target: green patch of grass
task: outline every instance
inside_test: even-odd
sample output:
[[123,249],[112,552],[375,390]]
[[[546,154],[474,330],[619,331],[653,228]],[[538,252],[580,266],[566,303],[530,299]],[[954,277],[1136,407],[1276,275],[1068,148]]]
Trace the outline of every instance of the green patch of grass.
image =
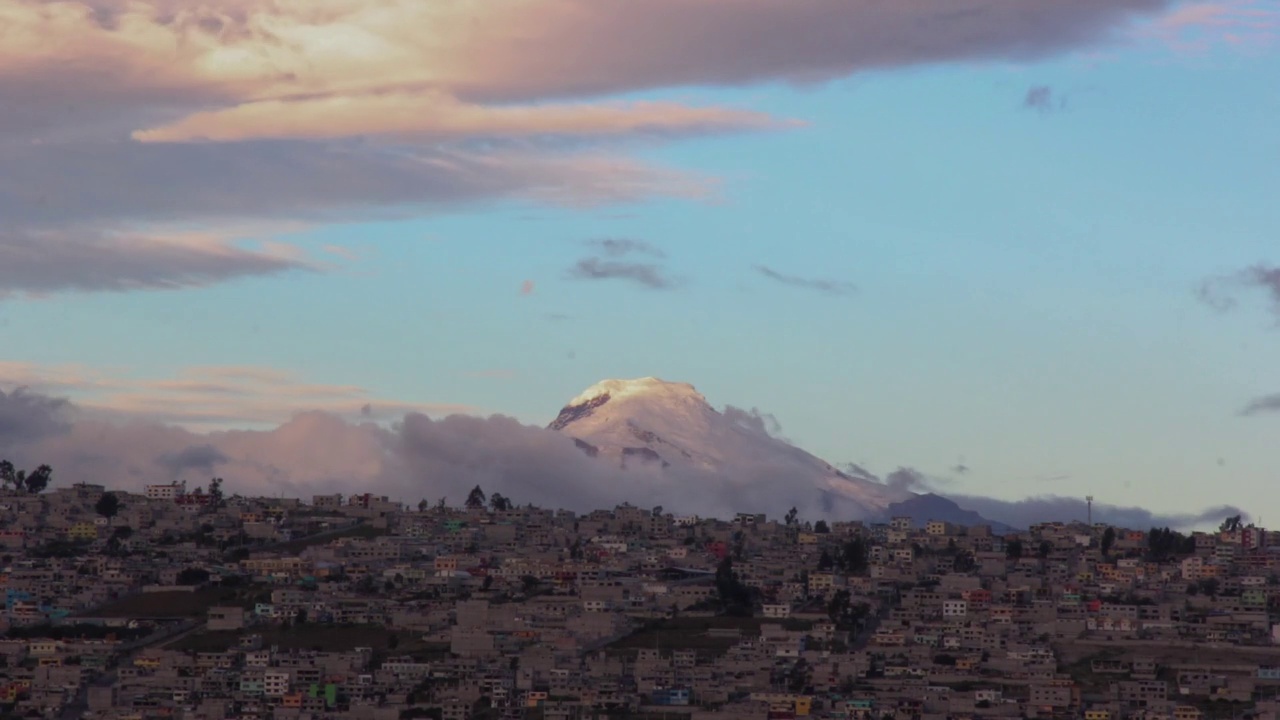
[[211,607],[220,606],[252,607],[255,602],[269,599],[270,589],[264,586],[250,586],[227,588],[213,586],[190,591],[168,591],[137,594],[114,601],[94,610],[84,612],[80,616],[118,618],[192,618],[204,616]]
[[[613,655],[631,656],[641,649],[656,649],[665,654],[675,650],[696,650],[700,656],[715,657],[723,655],[743,637],[758,635],[763,625],[781,625],[790,630],[806,631],[812,627],[812,623],[796,620],[783,620],[743,617],[718,616],[677,618],[648,622],[635,632],[606,646],[605,651]],[[724,636],[711,634],[713,630],[739,630],[739,636]]]
[[290,555],[295,555],[312,546],[325,545],[336,540],[344,538],[371,539],[389,534],[388,530],[361,524],[315,538],[302,538],[271,546],[270,551]]
[[347,652],[359,647],[372,648],[375,654],[383,656],[411,656],[418,660],[434,660],[449,656],[448,644],[425,642],[409,631],[396,631],[377,625],[335,625],[305,624],[297,627],[269,626],[232,631],[209,631],[185,636],[166,648],[172,650],[202,652],[223,652],[240,646],[241,638],[252,635],[261,635],[263,647],[277,647],[282,650],[313,650],[325,652]]

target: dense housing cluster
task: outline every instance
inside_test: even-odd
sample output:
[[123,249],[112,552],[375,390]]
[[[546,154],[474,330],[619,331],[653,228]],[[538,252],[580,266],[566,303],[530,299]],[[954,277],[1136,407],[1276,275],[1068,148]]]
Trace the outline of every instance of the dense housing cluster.
[[736,718],[838,718],[934,720],[990,717],[1176,720],[1275,719],[1280,693],[1280,536],[1230,518],[1213,534],[1048,523],[1000,537],[988,529],[903,517],[884,523],[806,522],[794,513],[704,519],[626,505],[583,514],[523,506],[476,489],[461,507],[426,501],[413,506],[366,494],[298,499],[227,496],[218,479],[206,487],[152,486],[139,495],[93,485],[0,491],[3,613],[0,621],[0,715],[5,717],[174,718]]

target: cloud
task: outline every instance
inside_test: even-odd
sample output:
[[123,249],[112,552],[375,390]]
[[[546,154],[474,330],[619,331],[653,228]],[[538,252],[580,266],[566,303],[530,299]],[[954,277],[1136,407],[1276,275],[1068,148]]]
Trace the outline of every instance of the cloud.
[[[977,512],[985,518],[1017,528],[1026,528],[1038,522],[1084,522],[1089,514],[1087,504],[1081,499],[1048,495],[1012,501],[976,496],[947,494],[948,498],[967,509]],[[1094,502],[1091,512],[1094,522],[1132,529],[1147,529],[1153,527],[1166,527],[1185,529],[1217,524],[1225,517],[1245,513],[1231,506],[1223,506],[1196,513],[1168,514],[1155,513],[1141,508],[1110,505]]]
[[315,270],[318,266],[305,260],[292,247],[276,244],[253,250],[230,240],[206,234],[165,237],[127,236],[95,234],[91,231],[69,235],[59,232],[6,234],[0,229],[0,297],[12,293],[41,294],[66,291],[119,291],[139,289],[165,289],[202,286],[239,277],[272,275],[295,270]]
[[1062,101],[1055,102],[1054,92],[1051,86],[1041,85],[1029,88],[1024,96],[1023,105],[1024,108],[1044,113],[1048,113],[1060,107]]
[[1197,290],[1197,295],[1200,300],[1215,310],[1224,311],[1234,308],[1237,303],[1237,295],[1244,290],[1260,290],[1270,303],[1271,309],[1280,320],[1280,267],[1260,263],[1234,274],[1211,278],[1203,282]]
[[175,477],[180,476],[184,471],[193,470],[200,470],[210,473],[219,465],[227,463],[230,459],[222,451],[210,444],[189,446],[176,453],[166,454],[156,458],[159,464],[172,472]]
[[[832,494],[800,482],[778,482],[796,469],[784,459],[775,465],[751,457],[719,474],[692,468],[665,471],[653,466],[624,470],[614,462],[586,456],[568,436],[502,416],[451,415],[435,418],[409,411],[398,423],[374,423],[315,410],[300,413],[271,429],[197,431],[143,418],[94,413],[39,393],[25,391],[0,397],[0,418],[19,417],[19,426],[0,425],[0,445],[12,439],[5,456],[21,466],[52,465],[59,484],[85,480],[136,491],[149,483],[204,479],[215,473],[227,480],[227,492],[256,495],[377,492],[407,501],[447,496],[457,505],[474,484],[522,502],[586,511],[623,502],[681,508],[681,512],[720,517],[739,511],[779,513],[794,505],[806,517],[854,517],[857,509]],[[1046,520],[1072,521],[1085,518],[1083,500],[1045,496],[1015,502],[978,497],[953,496],[954,501],[992,520],[1019,527]],[[1225,507],[1194,514],[1162,515],[1139,509],[1094,504],[1096,520],[1136,529],[1154,526],[1187,527],[1212,523],[1240,511]],[[890,486],[906,489],[927,489],[924,475],[904,467],[885,479]],[[727,411],[750,429],[778,430],[768,413],[731,409]],[[223,375],[265,378],[273,374],[255,369],[230,369]]]
[[726,405],[722,414],[729,422],[743,427],[754,432],[786,441],[782,434],[782,427],[778,419],[773,414],[760,411],[757,407],[748,410]]
[[25,386],[42,393],[65,395],[75,400],[79,413],[105,419],[168,423],[189,428],[221,428],[239,426],[271,426],[284,422],[295,414],[320,411],[351,419],[371,418],[376,414],[398,416],[414,411],[436,414],[475,412],[475,408],[460,404],[409,403],[378,398],[365,387],[308,382],[294,374],[261,367],[221,366],[187,368],[173,377],[137,378],[83,366],[41,367],[26,363],[0,362],[0,385]]
[[1280,393],[1276,393],[1256,398],[1248,403],[1239,413],[1243,416],[1252,416],[1267,413],[1280,412]]
[[665,289],[673,287],[678,283],[666,273],[666,269],[660,263],[622,260],[627,256],[639,255],[662,260],[666,255],[662,250],[645,241],[619,238],[603,238],[587,241],[586,245],[593,248],[604,257],[594,256],[581,259],[567,272],[567,278],[579,280],[623,280],[652,289]]
[[583,153],[485,152],[444,148],[370,147],[352,143],[312,143],[269,141],[227,144],[146,145],[115,141],[51,146],[0,144],[0,214],[10,226],[71,226],[208,222],[247,219],[330,221],[418,214],[506,199],[578,206],[630,201],[658,195],[706,198],[715,192],[713,180],[606,155]]
[[1176,52],[1190,54],[1204,53],[1216,45],[1259,48],[1274,44],[1280,36],[1280,9],[1268,2],[1256,0],[1220,0],[1212,2],[1193,2],[1184,4],[1142,29],[1140,35],[1158,39]]
[[434,141],[486,137],[506,138],[560,136],[583,138],[638,135],[671,136],[782,128],[798,123],[778,120],[761,113],[723,108],[690,107],[671,103],[650,103],[504,106],[496,107],[467,104],[434,91],[423,94],[401,92],[352,97],[346,96],[252,102],[224,110],[196,113],[167,126],[137,131],[132,137],[141,142],[234,141],[265,139],[306,139],[321,140],[370,135],[388,135]]
[[525,280],[521,283],[520,290],[520,294],[526,296],[534,294],[536,287],[534,280]]
[[0,386],[0,451],[17,444],[37,441],[65,431],[69,428],[67,414],[70,404],[65,400],[33,392],[21,387],[7,393]]
[[[241,0],[219,0],[196,7],[170,0],[66,2],[51,6],[39,0],[11,0],[6,7],[7,32],[0,53],[0,105],[8,92],[32,101],[20,121],[38,127],[72,96],[69,122],[94,122],[89,108],[103,109],[108,118],[131,111],[174,133],[186,123],[200,126],[201,135],[231,133],[255,120],[276,125],[267,109],[274,109],[304,132],[314,133],[331,121],[339,132],[367,134],[367,123],[421,123],[409,110],[438,97],[463,109],[443,112],[449,125],[538,124],[540,113],[554,115],[560,108],[507,110],[510,103],[553,98],[591,97],[671,86],[726,85],[779,80],[814,82],[868,70],[930,63],[990,59],[1031,59],[1114,39],[1117,29],[1137,13],[1155,13],[1172,5],[1166,0],[1082,0],[1028,5],[1021,0],[956,0],[943,6],[929,0],[821,0],[799,3],[782,0],[653,0],[643,3],[600,3],[589,0],[526,0],[485,4],[456,0],[398,0],[371,7],[337,0],[256,4]],[[354,118],[390,108],[386,120]],[[493,104],[481,110],[465,111],[470,103]]]
[[831,295],[841,296],[850,294],[856,291],[856,286],[849,282],[836,280],[808,278],[782,273],[767,266],[758,265],[754,267],[758,273],[769,279],[788,286],[811,290]]
[[675,286],[674,280],[667,276],[664,269],[658,264],[602,260],[595,257],[589,257],[578,261],[568,272],[568,278],[580,280],[623,280],[652,289],[667,289]]
[[632,254],[640,254],[655,257],[665,257],[665,253],[660,249],[647,242],[633,239],[613,238],[605,238],[589,241],[588,244],[597,248],[606,256],[615,257],[620,257]]
[[[629,157],[620,141],[792,127],[796,122],[749,109],[618,99],[623,94],[664,88],[773,82],[812,83],[865,71],[941,62],[1035,58],[1113,40],[1135,15],[1159,13],[1171,0],[1083,0],[1026,4],[1023,0],[899,0],[890,4],[873,0],[651,0],[641,3],[547,0],[478,3],[471,0],[390,0],[380,3],[219,0],[195,4],[173,0],[7,0],[0,11],[0,168],[0,211],[9,245],[38,238],[64,256],[128,243],[163,242],[211,225],[264,219],[332,222],[414,216],[472,205],[515,200],[578,206],[665,197],[704,199],[715,195],[716,180]],[[297,269],[297,264],[223,234],[198,253],[160,263],[151,244],[140,257],[154,262],[141,267],[115,256],[95,273],[82,262],[25,282],[24,292],[92,291],[200,285]],[[654,281],[654,268],[588,264],[583,273]]]

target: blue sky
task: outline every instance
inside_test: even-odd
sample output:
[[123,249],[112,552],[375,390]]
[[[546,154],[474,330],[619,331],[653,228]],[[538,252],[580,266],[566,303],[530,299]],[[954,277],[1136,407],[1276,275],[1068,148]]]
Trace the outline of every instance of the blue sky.
[[[806,84],[766,79],[734,86],[671,83],[606,94],[608,101],[732,108],[800,122],[777,127],[615,137],[471,138],[466,143],[569,157],[597,153],[673,173],[670,182],[710,187],[706,193],[650,189],[621,202],[541,202],[536,195],[476,198],[394,211],[344,210],[329,217],[248,217],[227,246],[252,250],[269,239],[311,266],[126,291],[14,285],[0,312],[9,379],[111,409],[122,393],[166,399],[164,382],[200,367],[269,368],[315,386],[356,386],[373,406],[463,406],[543,425],[573,394],[604,377],[655,376],[694,383],[713,404],[756,407],[777,417],[787,438],[831,462],[856,461],[881,474],[908,465],[935,477],[943,491],[1011,498],[1055,492],[1176,512],[1232,501],[1247,508],[1280,500],[1273,483],[1280,413],[1238,414],[1249,401],[1280,391],[1279,291],[1240,273],[1280,262],[1280,94],[1275,2],[1190,4],[1231,10],[1177,27],[1176,41],[1151,30],[1184,3],[1121,25],[1117,40],[1055,49],[1042,58],[945,61],[843,72]],[[636,240],[660,252],[618,260],[653,265],[672,285],[656,289],[623,279],[576,280],[570,271],[583,257],[605,257],[592,240]],[[219,419],[218,425],[268,426],[288,419],[287,394],[266,411]],[[1215,298],[1235,301],[1229,310],[1214,309],[1197,294],[1206,284]],[[193,218],[191,227],[218,233],[228,218]],[[800,280],[853,286],[848,293],[829,292]],[[797,280],[793,285],[768,278],[760,266]],[[13,242],[52,243],[47,234]]]

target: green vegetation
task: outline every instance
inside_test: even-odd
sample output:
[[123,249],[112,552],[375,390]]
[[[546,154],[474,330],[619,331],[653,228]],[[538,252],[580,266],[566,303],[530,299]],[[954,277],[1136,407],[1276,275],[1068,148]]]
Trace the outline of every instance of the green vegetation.
[[648,622],[635,632],[606,646],[605,651],[609,654],[617,656],[631,656],[641,649],[656,649],[665,655],[674,650],[695,650],[702,656],[717,657],[722,655],[739,642],[739,637],[712,635],[711,630],[739,630],[743,636],[758,634],[763,625],[771,624],[780,625],[789,630],[806,631],[812,629],[812,623],[799,620],[778,620],[747,617],[719,616],[715,617],[683,617]]
[[338,539],[347,538],[370,539],[390,534],[388,530],[361,524],[330,533],[325,533],[317,537],[306,537],[282,543],[271,545],[270,549],[274,552],[295,555],[309,547],[327,544]]
[[166,647],[172,650],[204,652],[222,652],[239,646],[242,636],[260,635],[264,647],[278,647],[282,650],[312,650],[330,652],[351,651],[358,647],[371,647],[376,654],[401,656],[407,655],[419,660],[436,660],[449,656],[448,644],[426,642],[405,631],[395,631],[379,625],[334,625],[297,624],[290,626],[271,626],[235,631],[208,631],[187,636]]
[[202,617],[213,606],[235,606],[250,608],[257,602],[268,602],[270,598],[270,587],[249,585],[241,587],[209,587],[191,591],[168,591],[138,594],[119,599],[97,609],[84,612],[82,616],[121,618],[185,617],[189,618]]

